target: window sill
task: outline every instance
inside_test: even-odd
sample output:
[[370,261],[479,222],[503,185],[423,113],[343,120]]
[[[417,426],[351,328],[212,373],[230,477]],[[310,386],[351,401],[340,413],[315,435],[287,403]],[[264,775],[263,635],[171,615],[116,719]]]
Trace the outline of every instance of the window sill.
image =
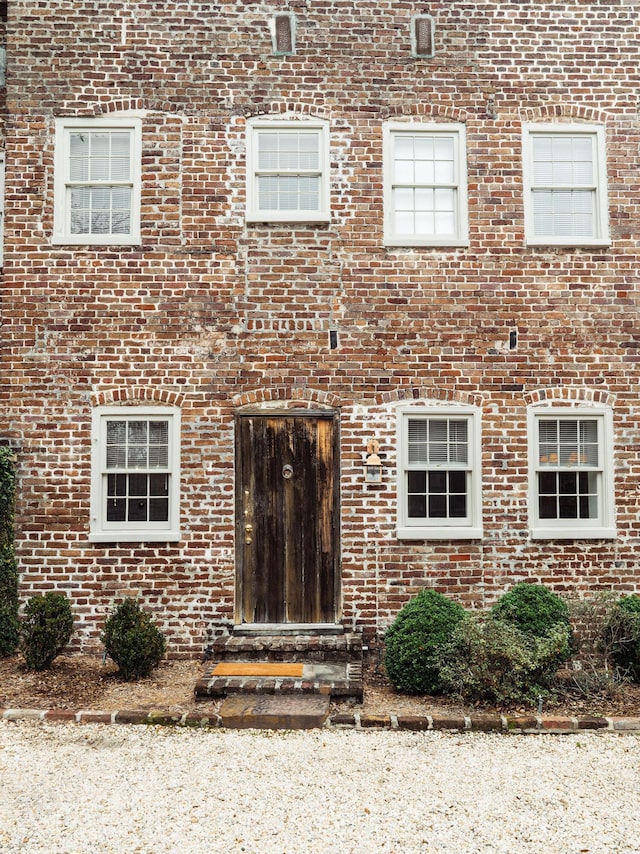
[[246,224],[251,225],[269,225],[273,224],[284,225],[309,225],[326,224],[330,222],[331,218],[330,213],[315,213],[311,212],[300,215],[291,214],[285,215],[279,212],[273,212],[266,211],[253,214],[247,213],[245,217]]
[[137,246],[141,245],[141,240],[140,235],[109,236],[108,238],[100,238],[93,235],[87,239],[79,239],[75,236],[52,236],[51,241],[52,245],[57,246],[79,246],[86,247]]
[[618,536],[616,529],[612,527],[572,528],[559,527],[557,528],[534,528],[530,530],[530,538],[533,540],[581,540],[604,539],[614,539]]
[[404,540],[460,540],[481,539],[483,535],[483,529],[480,527],[458,527],[453,526],[445,528],[429,527],[398,527],[396,533],[397,539]]
[[181,535],[180,531],[166,531],[154,530],[144,531],[130,531],[123,530],[119,531],[99,532],[91,532],[88,538],[89,542],[98,543],[121,543],[129,542],[133,543],[154,542],[177,542],[181,540]]
[[416,238],[409,238],[403,239],[389,238],[384,240],[384,246],[387,248],[438,248],[446,249],[451,248],[468,248],[470,244],[469,240],[459,240],[455,239],[447,240],[428,240]]
[[525,238],[525,246],[529,248],[534,248],[543,249],[548,248],[587,249],[603,249],[611,247],[611,240],[607,239],[602,239],[594,240],[574,238],[565,238],[553,240],[548,238],[544,239],[536,239]]

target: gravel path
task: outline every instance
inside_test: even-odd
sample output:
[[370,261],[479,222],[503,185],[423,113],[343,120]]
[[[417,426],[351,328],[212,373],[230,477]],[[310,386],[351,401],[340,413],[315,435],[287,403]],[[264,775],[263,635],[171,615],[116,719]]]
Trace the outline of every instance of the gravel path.
[[563,736],[340,731],[270,732],[0,722],[0,853],[5,854],[74,854],[116,852],[135,854],[246,852],[253,854],[384,854],[493,852],[552,854],[640,852],[640,735],[594,734]]

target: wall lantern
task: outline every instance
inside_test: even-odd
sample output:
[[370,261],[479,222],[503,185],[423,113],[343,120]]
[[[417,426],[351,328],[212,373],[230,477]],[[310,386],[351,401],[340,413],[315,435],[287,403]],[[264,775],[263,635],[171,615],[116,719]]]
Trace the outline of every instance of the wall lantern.
[[365,461],[365,479],[366,483],[380,483],[382,479],[382,463],[378,455],[379,443],[376,439],[368,440],[367,447],[368,455]]

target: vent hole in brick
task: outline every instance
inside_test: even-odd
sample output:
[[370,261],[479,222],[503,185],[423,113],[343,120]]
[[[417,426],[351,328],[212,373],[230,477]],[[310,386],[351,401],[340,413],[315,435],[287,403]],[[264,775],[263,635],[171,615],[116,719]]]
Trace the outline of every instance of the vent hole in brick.
[[275,16],[271,23],[273,50],[274,54],[279,55],[289,55],[295,53],[295,19],[293,14],[288,13],[286,14],[279,14]]
[[432,16],[428,15],[417,15],[412,20],[412,51],[414,56],[419,57],[432,57],[434,54],[434,22]]

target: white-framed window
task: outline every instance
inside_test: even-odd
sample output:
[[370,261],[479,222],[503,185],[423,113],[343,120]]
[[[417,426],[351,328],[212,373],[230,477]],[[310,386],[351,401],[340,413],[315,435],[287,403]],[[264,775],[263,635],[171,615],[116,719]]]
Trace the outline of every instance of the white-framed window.
[[476,408],[421,407],[402,408],[398,413],[398,521],[397,536],[401,539],[469,539],[482,537],[481,502],[480,414]]
[[328,123],[317,121],[276,121],[252,120],[247,125],[247,222],[300,222],[313,223],[328,222],[330,218],[329,151]]
[[465,127],[460,124],[422,124],[389,122],[384,125],[384,179],[385,245],[393,246],[468,246],[468,224]]
[[146,541],[174,541],[180,538],[179,515],[180,459],[180,410],[168,407],[98,407],[93,414],[92,486],[90,541],[101,542]]
[[605,246],[609,244],[608,207],[605,132],[603,127],[588,125],[526,124],[523,128],[523,159],[525,230],[527,245],[592,246]]
[[135,118],[87,119],[64,119],[56,120],[56,137],[54,191],[54,222],[53,243],[62,244],[130,245],[140,243],[141,141],[141,121]]
[[557,407],[539,409],[531,407],[529,411],[529,508],[531,535],[533,539],[566,539],[611,538],[616,537],[614,504],[612,433],[612,415],[610,409]]

